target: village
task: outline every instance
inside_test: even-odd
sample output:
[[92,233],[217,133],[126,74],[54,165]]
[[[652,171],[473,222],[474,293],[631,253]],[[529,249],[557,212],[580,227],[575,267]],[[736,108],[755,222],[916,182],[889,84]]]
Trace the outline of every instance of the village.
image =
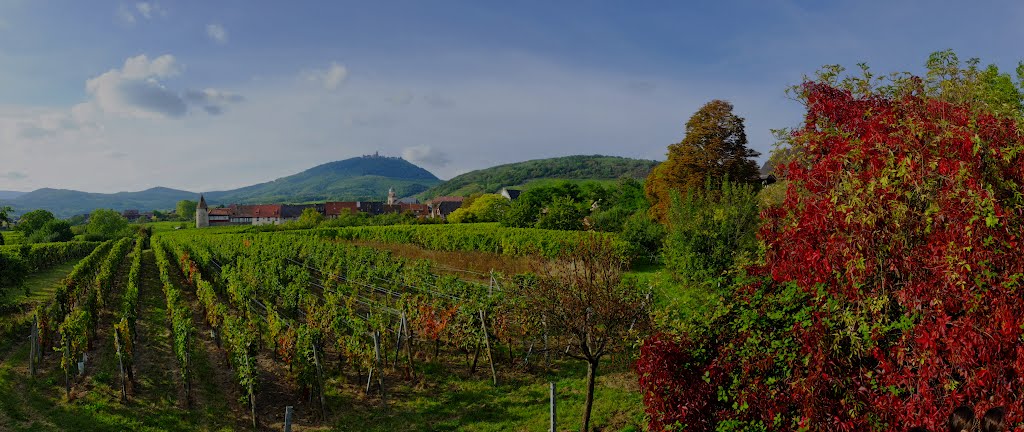
[[[398,213],[408,213],[418,218],[437,218],[444,219],[461,206],[465,198],[456,196],[446,196],[436,197],[424,203],[418,203],[415,198],[398,199],[392,187],[389,191],[387,201],[340,201],[310,204],[268,204],[246,205],[233,204],[226,206],[211,208],[207,204],[204,196],[200,196],[196,214],[196,227],[239,225],[265,225],[280,224],[298,220],[303,211],[310,208],[314,209],[327,219],[335,219],[346,213],[365,213],[371,215],[378,215]],[[519,195],[520,191],[503,188],[499,194],[512,201]]]

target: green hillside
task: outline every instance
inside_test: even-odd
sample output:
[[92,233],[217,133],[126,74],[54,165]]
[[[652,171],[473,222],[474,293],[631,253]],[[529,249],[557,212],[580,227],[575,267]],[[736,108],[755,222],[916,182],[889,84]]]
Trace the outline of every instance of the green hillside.
[[593,180],[613,180],[623,177],[644,178],[659,162],[651,160],[634,159],[622,157],[594,155],[590,156],[579,155],[535,160],[502,165],[474,171],[457,176],[424,192],[421,197],[428,199],[433,197],[450,195],[463,196],[479,192],[488,193],[498,192],[502,187],[518,186],[544,179]]
[[300,173],[268,182],[229,191],[206,192],[207,201],[224,204],[235,203],[301,202],[331,200],[385,200],[389,188],[393,188],[399,197],[417,194],[440,182],[432,173],[401,158],[374,156],[365,156],[320,165]]

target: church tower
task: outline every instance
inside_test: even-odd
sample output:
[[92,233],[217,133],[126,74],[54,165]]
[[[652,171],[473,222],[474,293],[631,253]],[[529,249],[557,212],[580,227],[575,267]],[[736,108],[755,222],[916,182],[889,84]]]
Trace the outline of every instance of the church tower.
[[196,211],[196,227],[200,228],[209,227],[209,220],[208,207],[202,194],[200,200],[197,206]]
[[396,195],[393,189],[394,188],[389,188],[388,196],[387,201],[387,205],[392,205],[396,204],[397,200]]

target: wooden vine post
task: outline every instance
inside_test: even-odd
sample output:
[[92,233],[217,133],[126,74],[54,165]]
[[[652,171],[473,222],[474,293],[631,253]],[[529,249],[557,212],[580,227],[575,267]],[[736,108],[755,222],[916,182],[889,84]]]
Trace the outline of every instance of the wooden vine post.
[[493,385],[497,385],[497,378],[491,348],[489,341],[488,331],[486,326],[486,322],[484,312],[481,308],[479,314],[481,320],[481,324],[483,333],[483,337],[490,367],[492,374]]
[[121,389],[121,399],[122,403],[127,402],[126,383],[125,370],[122,357],[123,353],[122,353],[120,341],[117,329],[115,327],[114,334],[114,338],[116,353],[118,360],[119,369],[120,373]]
[[31,376],[34,378],[36,374],[36,368],[37,356],[39,355],[38,336],[38,314],[33,319],[33,323],[30,335],[30,359],[29,363]]
[[319,399],[322,419],[326,419],[326,411],[324,389],[324,384],[322,367],[319,358],[319,345],[314,343],[313,348],[314,364],[316,368]]
[[[253,430],[257,430],[258,427],[257,423],[256,406],[256,401],[253,386],[253,382],[254,378],[250,377],[247,387],[249,398],[251,411],[252,421]],[[246,347],[245,356],[245,365],[252,365],[248,352],[248,347]]]

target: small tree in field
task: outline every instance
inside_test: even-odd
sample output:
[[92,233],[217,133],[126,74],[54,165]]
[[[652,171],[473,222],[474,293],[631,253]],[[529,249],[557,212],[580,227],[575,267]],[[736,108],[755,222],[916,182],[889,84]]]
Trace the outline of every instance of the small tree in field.
[[324,219],[323,215],[314,208],[307,208],[302,211],[298,220],[299,224],[303,226],[314,227],[320,224]]
[[568,337],[573,348],[568,352],[568,356],[588,362],[587,393],[582,421],[581,430],[588,431],[594,394],[594,388],[598,367],[602,358],[622,345],[630,330],[646,324],[648,306],[646,297],[631,281],[622,279],[624,263],[617,255],[608,237],[588,236],[581,241],[574,250],[566,252],[558,259],[544,266],[544,272],[535,283],[525,284],[517,288],[526,315],[544,317],[549,333]]

